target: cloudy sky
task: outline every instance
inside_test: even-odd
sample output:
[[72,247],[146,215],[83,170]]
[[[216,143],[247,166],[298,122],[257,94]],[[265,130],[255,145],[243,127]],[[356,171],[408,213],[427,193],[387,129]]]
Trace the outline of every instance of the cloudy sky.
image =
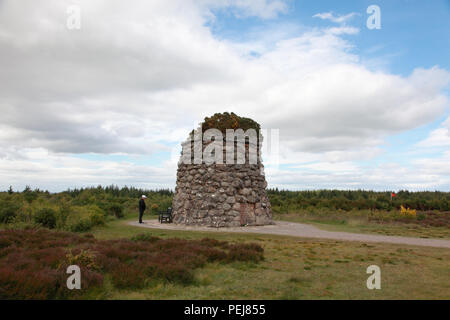
[[[156,188],[174,188],[180,141],[204,118],[216,112],[231,111],[259,122],[263,128],[280,132],[278,158],[265,156],[268,186],[289,189],[318,189],[323,188],[393,190],[450,190],[450,1],[389,1],[199,0],[44,0],[0,0],[0,189],[32,187],[57,191],[75,187],[112,184]],[[378,4],[381,14],[381,29],[369,29],[367,7]]]

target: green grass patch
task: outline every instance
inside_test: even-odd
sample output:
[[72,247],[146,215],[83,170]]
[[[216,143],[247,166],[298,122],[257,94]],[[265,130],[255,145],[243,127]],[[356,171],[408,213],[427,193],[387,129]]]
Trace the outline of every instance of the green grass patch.
[[[172,283],[161,283],[147,288],[136,290],[113,290],[108,294],[108,299],[448,299],[450,295],[450,282],[448,278],[450,253],[449,249],[407,246],[381,243],[371,244],[329,240],[303,239],[294,237],[256,234],[235,234],[237,233],[149,229],[127,225],[127,221],[114,221],[107,226],[95,229],[94,233],[96,237],[104,239],[119,237],[131,237],[142,232],[163,238],[177,237],[187,239],[200,239],[206,237],[222,241],[230,241],[234,243],[256,243],[264,248],[264,260],[256,264],[245,262],[238,262],[230,264],[209,264],[195,272],[196,282],[188,287]],[[368,290],[366,286],[367,277],[366,268],[373,264],[380,266],[382,273],[382,290]]]
[[366,217],[362,216],[348,216],[343,218],[341,214],[331,215],[321,215],[319,216],[305,212],[282,214],[275,214],[273,219],[278,220],[303,223],[311,224],[323,230],[357,233],[378,234],[392,236],[402,236],[424,238],[433,238],[450,239],[450,225],[438,226],[423,225],[410,222],[411,223],[400,222],[393,220],[383,222],[371,221]]

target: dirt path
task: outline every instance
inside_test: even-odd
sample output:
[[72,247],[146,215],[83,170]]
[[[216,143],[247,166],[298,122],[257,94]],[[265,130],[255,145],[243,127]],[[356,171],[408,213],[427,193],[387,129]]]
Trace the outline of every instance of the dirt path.
[[362,234],[343,232],[334,232],[321,230],[311,225],[282,221],[276,221],[274,225],[243,227],[222,228],[206,227],[196,227],[172,224],[161,224],[156,220],[145,220],[143,225],[136,222],[130,222],[129,224],[135,226],[149,228],[173,230],[199,231],[218,232],[228,232],[249,233],[268,234],[283,235],[310,238],[330,239],[348,241],[373,242],[378,242],[413,245],[435,247],[450,248],[450,240],[433,239],[415,238],[411,237],[391,236]]

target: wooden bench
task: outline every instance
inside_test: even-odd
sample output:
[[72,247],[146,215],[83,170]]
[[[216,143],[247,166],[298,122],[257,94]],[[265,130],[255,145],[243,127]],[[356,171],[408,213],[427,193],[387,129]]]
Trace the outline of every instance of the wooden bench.
[[158,219],[160,223],[172,223],[172,209],[170,208],[166,210],[168,211],[160,211],[159,213],[159,217]]

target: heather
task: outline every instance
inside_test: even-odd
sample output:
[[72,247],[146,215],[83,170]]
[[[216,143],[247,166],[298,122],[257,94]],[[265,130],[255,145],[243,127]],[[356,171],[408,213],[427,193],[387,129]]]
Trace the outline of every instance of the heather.
[[[247,262],[256,263],[264,259],[262,246],[250,243],[233,243],[206,238],[201,240],[171,239],[163,239],[146,234],[138,235],[130,239],[98,240],[90,234],[81,235],[70,232],[61,232],[39,229],[12,230],[0,230],[0,299],[61,299],[82,298],[93,292],[101,292],[106,282],[116,289],[140,289],[160,281],[184,285],[196,284],[195,271],[210,263],[226,264],[236,262]],[[73,263],[81,268],[81,290],[69,290],[66,286],[67,277],[66,268]]]

